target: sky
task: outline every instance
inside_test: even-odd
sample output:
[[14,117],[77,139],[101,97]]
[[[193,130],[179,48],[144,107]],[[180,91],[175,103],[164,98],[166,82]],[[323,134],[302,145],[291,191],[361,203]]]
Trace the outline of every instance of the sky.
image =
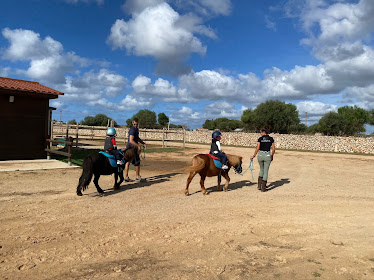
[[[205,120],[219,118],[240,119],[243,111],[268,100],[280,100],[297,106],[301,122],[305,124],[305,112],[308,113],[307,125],[313,125],[328,111],[336,111],[339,107],[356,105],[367,110],[374,109],[374,0],[368,0],[125,0],[5,0],[0,2],[0,76],[35,81],[63,92],[64,96],[50,101],[50,106],[58,108],[53,114],[53,119],[65,121],[74,120],[81,121],[87,116],[106,114],[120,124],[125,124],[126,120],[142,109],[149,109],[157,114],[164,112],[174,124],[186,124],[190,129],[201,127]],[[368,132],[374,131],[373,127],[368,127]]]

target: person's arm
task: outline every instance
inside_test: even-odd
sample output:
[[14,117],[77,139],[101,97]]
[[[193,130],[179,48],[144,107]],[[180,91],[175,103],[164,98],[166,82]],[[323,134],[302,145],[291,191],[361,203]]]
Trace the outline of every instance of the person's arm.
[[221,148],[220,141],[216,141],[216,146],[217,144],[218,151],[213,152],[215,153],[219,154],[217,153],[222,152]]
[[259,143],[258,141],[257,146],[254,153],[251,157],[251,161],[254,157],[256,157],[257,154],[260,148],[260,141]]
[[275,153],[275,144],[273,141],[272,146],[272,151],[271,156],[271,160],[273,160],[273,157]]
[[111,139],[111,140],[113,147],[114,150],[117,150],[117,147],[116,142],[114,138]]
[[139,142],[144,145],[146,145],[146,144],[143,140],[139,138]]

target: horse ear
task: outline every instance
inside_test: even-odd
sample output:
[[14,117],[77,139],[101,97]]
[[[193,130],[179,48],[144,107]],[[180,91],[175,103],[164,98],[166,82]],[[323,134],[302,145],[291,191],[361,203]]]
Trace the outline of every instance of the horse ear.
[[241,156],[239,156],[240,161],[242,161],[243,157]]

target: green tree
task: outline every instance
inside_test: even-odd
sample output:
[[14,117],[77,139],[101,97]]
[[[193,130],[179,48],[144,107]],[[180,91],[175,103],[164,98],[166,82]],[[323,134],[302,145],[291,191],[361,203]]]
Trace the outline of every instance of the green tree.
[[278,100],[269,100],[258,105],[254,111],[255,116],[253,121],[257,130],[263,127],[268,124],[273,132],[282,133],[290,133],[293,126],[300,124],[300,120],[298,116],[298,112],[296,106],[292,104],[287,104]]
[[369,119],[368,124],[370,125],[374,125],[374,109],[373,109],[367,113],[369,113]]
[[307,130],[307,126],[304,124],[301,123],[296,125],[295,124],[290,126],[290,132],[294,134],[304,134]]
[[[113,120],[107,116],[103,114],[98,114],[95,116],[88,116],[84,118],[81,122],[82,125],[95,126],[107,126],[108,124],[108,120]],[[114,126],[117,126],[117,124],[114,120]]]
[[343,135],[345,133],[343,132],[345,125],[346,127],[346,122],[343,115],[336,112],[329,112],[323,116],[319,121],[318,126],[319,124],[319,131],[326,135],[337,136]]
[[169,118],[164,114],[166,113],[159,113],[158,116],[158,123],[162,126],[164,127],[165,126],[169,123]]
[[134,115],[133,115],[131,119],[128,119],[126,120],[127,126],[132,126],[132,121],[134,118],[138,118],[139,122],[139,127],[144,128],[153,128],[157,127],[157,124],[156,113],[147,109],[144,109],[139,111]]
[[308,134],[313,134],[321,132],[321,129],[319,123],[317,123],[308,127],[307,128],[305,132]]
[[206,120],[204,124],[203,123],[203,128],[205,128],[211,130],[218,129],[221,131],[231,131],[236,129],[237,128],[242,128],[244,124],[241,121],[237,120],[231,120],[227,118],[218,118],[214,120]]
[[255,114],[254,110],[250,109],[245,109],[247,110],[244,110],[241,117],[241,121],[243,122],[245,130],[250,131],[255,131],[256,129],[255,118]]
[[366,130],[364,126],[366,123],[370,123],[370,116],[369,112],[363,109],[356,106],[352,107],[353,106],[346,106],[338,108],[338,113],[344,117],[345,122],[343,127],[342,128],[342,133],[345,135],[353,135],[358,133],[365,132]]
[[211,130],[215,129],[214,125],[215,127],[215,125],[213,120],[206,120],[203,125],[203,128]]
[[68,124],[71,124],[76,125],[77,123],[78,122],[74,119],[73,119],[69,121],[68,120]]

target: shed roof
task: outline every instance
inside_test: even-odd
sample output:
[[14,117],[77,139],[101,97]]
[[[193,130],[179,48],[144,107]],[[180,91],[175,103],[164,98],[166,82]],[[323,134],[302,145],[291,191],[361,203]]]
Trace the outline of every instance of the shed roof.
[[11,91],[17,91],[35,93],[51,95],[55,96],[51,98],[56,98],[56,96],[65,94],[63,93],[58,91],[40,84],[37,82],[22,80],[0,77],[0,89],[3,89]]

